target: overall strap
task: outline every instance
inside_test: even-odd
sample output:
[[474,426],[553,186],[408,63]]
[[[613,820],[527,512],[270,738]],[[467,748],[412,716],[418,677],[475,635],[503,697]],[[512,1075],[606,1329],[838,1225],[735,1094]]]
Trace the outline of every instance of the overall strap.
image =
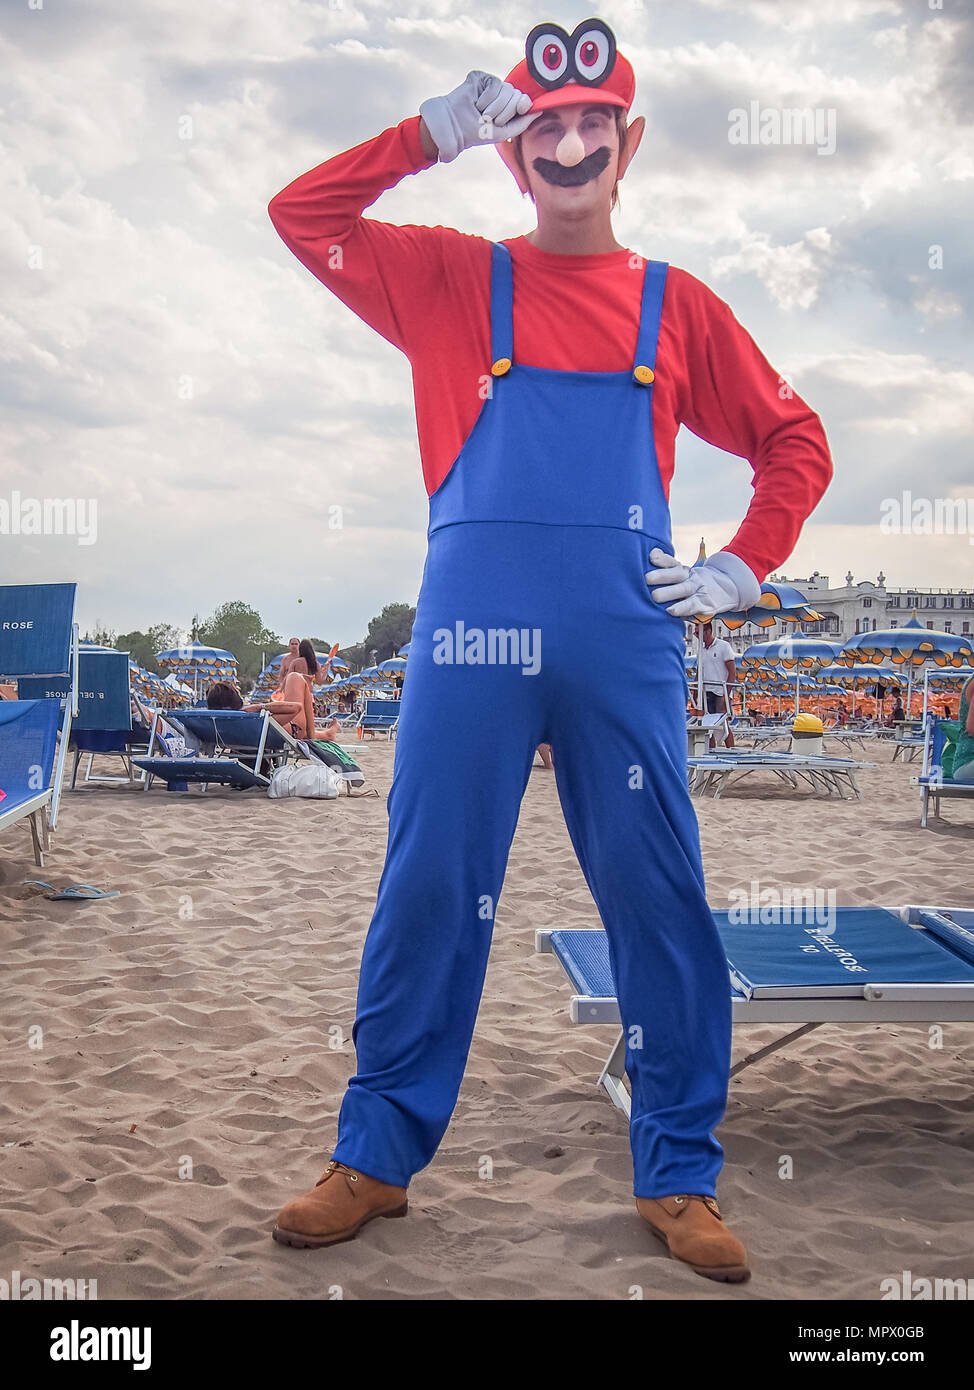
[[493,375],[504,375],[510,368],[513,355],[513,296],[511,256],[507,247],[499,243],[492,243],[491,289],[490,296],[492,371]]
[[641,384],[649,384],[653,381],[664,290],[669,263],[648,260],[645,264],[640,323],[634,365],[634,375]]

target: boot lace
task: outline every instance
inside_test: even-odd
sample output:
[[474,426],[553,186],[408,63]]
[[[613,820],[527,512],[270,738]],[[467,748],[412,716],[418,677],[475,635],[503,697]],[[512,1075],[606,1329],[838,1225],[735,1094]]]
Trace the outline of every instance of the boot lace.
[[355,1186],[359,1179],[359,1175],[342,1163],[332,1160],[319,1180],[316,1187],[321,1185],[337,1174],[345,1176],[350,1191],[355,1195]]

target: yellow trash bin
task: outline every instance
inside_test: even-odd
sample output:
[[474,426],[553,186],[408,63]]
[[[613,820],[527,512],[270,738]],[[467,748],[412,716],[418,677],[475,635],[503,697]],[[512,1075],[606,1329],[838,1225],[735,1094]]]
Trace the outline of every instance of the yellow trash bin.
[[821,756],[824,752],[824,728],[822,720],[817,716],[807,713],[799,713],[793,721],[790,748],[792,752]]

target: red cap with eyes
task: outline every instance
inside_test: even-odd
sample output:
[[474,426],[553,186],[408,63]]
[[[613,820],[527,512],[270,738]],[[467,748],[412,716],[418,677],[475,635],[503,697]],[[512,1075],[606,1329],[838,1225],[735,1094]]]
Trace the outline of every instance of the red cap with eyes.
[[635,79],[631,64],[617,49],[613,33],[602,20],[590,19],[580,23],[570,35],[560,26],[552,22],[538,24],[528,35],[524,58],[507,76],[506,81],[532,97],[532,112],[562,105],[589,102],[617,106],[627,111],[631,108],[635,92]]

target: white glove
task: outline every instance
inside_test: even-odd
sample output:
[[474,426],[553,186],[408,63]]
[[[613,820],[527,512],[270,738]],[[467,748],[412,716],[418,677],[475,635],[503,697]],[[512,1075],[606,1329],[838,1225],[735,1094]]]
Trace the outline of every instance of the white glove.
[[688,567],[658,547],[650,552],[650,562],[657,567],[645,575],[655,601],[666,606],[670,615],[688,619],[710,617],[718,613],[745,610],[756,604],[761,594],[761,586],[750,566],[730,551],[721,551],[705,560],[703,565]]
[[421,103],[420,113],[437,148],[440,162],[451,162],[463,150],[479,144],[491,144],[520,135],[541,112],[526,115],[533,98],[497,77],[477,70],[469,72],[464,82],[448,95],[431,98]]

